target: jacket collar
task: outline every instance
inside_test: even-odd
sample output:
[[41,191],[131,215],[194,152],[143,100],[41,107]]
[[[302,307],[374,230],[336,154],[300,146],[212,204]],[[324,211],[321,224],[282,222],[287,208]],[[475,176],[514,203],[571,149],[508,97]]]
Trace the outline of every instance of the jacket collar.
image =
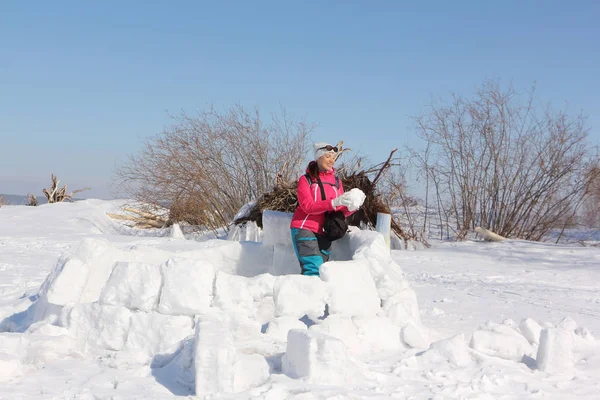
[[319,176],[325,176],[335,174],[335,168],[331,168],[333,169],[329,171],[326,171],[319,169]]

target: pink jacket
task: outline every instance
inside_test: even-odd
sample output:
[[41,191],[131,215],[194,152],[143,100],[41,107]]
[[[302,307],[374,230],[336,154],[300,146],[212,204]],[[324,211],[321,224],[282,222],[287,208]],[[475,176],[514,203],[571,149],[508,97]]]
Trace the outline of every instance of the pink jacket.
[[335,210],[330,201],[344,193],[344,190],[340,178],[339,183],[339,189],[336,188],[335,170],[330,171],[319,171],[319,176],[323,184],[326,200],[322,200],[320,188],[316,180],[312,179],[312,183],[309,186],[306,176],[301,176],[298,182],[297,193],[299,205],[293,215],[290,227],[304,229],[317,233],[323,233],[323,225],[325,218],[325,213],[329,211],[342,211],[346,217],[352,214],[345,206],[340,206]]

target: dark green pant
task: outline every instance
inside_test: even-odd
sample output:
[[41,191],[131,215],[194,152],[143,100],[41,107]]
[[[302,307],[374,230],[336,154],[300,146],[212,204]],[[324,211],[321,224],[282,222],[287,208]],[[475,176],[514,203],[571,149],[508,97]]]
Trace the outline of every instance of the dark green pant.
[[306,275],[318,276],[320,267],[324,262],[328,261],[331,249],[331,242],[322,235],[304,229],[292,228],[291,233],[294,249],[300,263],[303,276]]

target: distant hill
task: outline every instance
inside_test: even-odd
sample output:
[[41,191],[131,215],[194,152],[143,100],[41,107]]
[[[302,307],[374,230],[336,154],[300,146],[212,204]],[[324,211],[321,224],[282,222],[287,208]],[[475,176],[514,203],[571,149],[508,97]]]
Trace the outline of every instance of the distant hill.
[[[1,195],[0,193],[0,198],[3,198],[4,202],[10,205],[26,205],[28,202],[28,197],[25,195],[2,194]],[[37,200],[38,200],[38,204],[44,204],[48,203],[46,197],[42,195],[43,196],[36,196]]]

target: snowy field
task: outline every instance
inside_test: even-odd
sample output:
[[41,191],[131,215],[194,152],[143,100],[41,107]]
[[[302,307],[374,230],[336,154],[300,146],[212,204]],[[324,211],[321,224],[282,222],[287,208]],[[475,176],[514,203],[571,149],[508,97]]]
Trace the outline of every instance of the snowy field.
[[334,247],[333,261],[324,265],[321,278],[301,276],[290,242],[287,215],[274,213],[266,219],[262,243],[187,236],[171,229],[147,231],[128,228],[106,216],[106,212],[118,212],[120,201],[87,200],[69,204],[42,205],[38,207],[10,206],[0,208],[0,399],[171,399],[175,398],[296,400],[323,399],[600,399],[600,354],[595,337],[600,337],[600,247],[535,243],[521,241],[440,243],[424,250],[388,250],[380,233],[354,230]]

